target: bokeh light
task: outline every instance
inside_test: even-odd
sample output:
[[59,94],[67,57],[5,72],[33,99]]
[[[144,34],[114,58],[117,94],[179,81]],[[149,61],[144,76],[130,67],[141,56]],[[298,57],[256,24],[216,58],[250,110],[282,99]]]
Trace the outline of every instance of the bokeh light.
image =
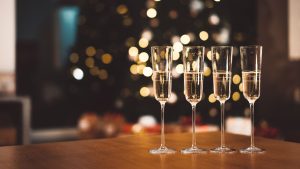
[[177,11],[175,10],[170,10],[169,13],[169,17],[172,19],[177,19],[178,15]]
[[146,66],[142,64],[141,64],[137,66],[138,74],[143,74],[143,71]]
[[95,66],[93,67],[89,70],[91,75],[95,76],[99,74],[99,68]]
[[181,52],[183,50],[183,46],[180,42],[176,42],[173,44],[173,48],[175,52]]
[[180,37],[178,36],[172,36],[171,39],[171,43],[173,44],[177,42],[180,42]]
[[137,61],[138,56],[138,52],[139,52],[138,48],[134,47],[130,47],[128,51],[129,57],[130,60],[133,61]]
[[232,95],[232,100],[234,101],[238,101],[240,98],[240,93],[238,92],[234,92]]
[[180,77],[180,75],[182,75],[177,72],[175,67],[173,68],[172,69],[172,78],[176,78],[175,79]]
[[96,54],[96,50],[93,46],[89,46],[86,50],[86,55],[89,56],[94,56]]
[[204,68],[204,70],[203,75],[206,76],[206,77],[211,75],[211,68],[205,65]]
[[84,76],[84,71],[83,73],[82,69],[78,68],[75,68],[72,73],[74,78],[77,80],[82,80]]
[[95,64],[94,58],[90,57],[88,57],[87,59],[86,57],[85,64],[88,68],[90,68],[94,67],[94,62]]
[[138,43],[141,48],[146,48],[148,46],[149,42],[146,38],[141,38]]
[[145,67],[143,71],[144,76],[149,77],[151,76],[153,71],[151,67]]
[[242,93],[243,91],[243,83],[240,83],[239,85],[239,89]]
[[101,69],[100,71],[99,69],[99,75],[98,75],[101,80],[105,80],[108,79],[108,73],[105,69]]
[[209,52],[208,50],[207,55],[208,60],[212,61],[210,60],[212,60],[212,55],[210,50]]
[[215,108],[211,108],[209,111],[209,116],[212,117],[216,117],[218,113],[218,110]]
[[143,38],[148,40],[149,41],[152,39],[153,35],[153,33],[149,30],[144,30],[141,36]]
[[220,19],[218,15],[217,14],[213,14],[209,16],[208,20],[211,25],[218,25],[220,21]]
[[182,74],[184,71],[183,64],[178,64],[175,69],[177,70],[175,71],[179,74]]
[[190,37],[187,35],[185,34],[181,36],[180,39],[180,40],[182,44],[186,44],[190,43]]
[[158,19],[156,18],[152,19],[151,18],[149,25],[150,23],[150,26],[155,28],[159,26],[160,23]]
[[180,53],[179,52],[175,52],[174,50],[173,55],[173,60],[175,61],[179,59],[180,57]]
[[168,101],[168,103],[173,104],[177,102],[178,98],[176,94],[177,93],[172,92],[170,97]]
[[144,52],[143,52],[139,54],[139,61],[143,62],[147,62],[149,58],[149,57],[148,53]]
[[118,6],[116,10],[118,14],[121,14],[122,15],[127,13],[128,9],[125,5],[122,4]]
[[130,37],[126,39],[125,44],[127,47],[130,47],[135,45],[136,41],[137,40],[133,37]]
[[232,79],[233,83],[235,84],[239,84],[241,81],[241,77],[237,74],[235,74]]
[[191,43],[192,42],[195,41],[196,38],[194,33],[192,32],[190,32],[187,34],[190,38]]
[[134,64],[130,66],[130,72],[135,75],[138,74],[138,66],[135,64]]
[[76,53],[72,53],[70,56],[70,62],[73,63],[77,63],[79,60],[79,55]]
[[209,95],[208,100],[211,104],[212,103],[216,102],[216,99],[213,93]]
[[102,62],[105,64],[110,64],[112,62],[112,58],[111,54],[107,53],[106,53],[102,55],[101,58]]
[[147,87],[142,87],[140,90],[140,94],[142,97],[146,97],[150,95],[150,89]]
[[146,13],[149,18],[155,18],[157,16],[157,12],[156,9],[152,8],[149,8]]
[[204,41],[208,40],[209,36],[207,32],[205,31],[201,31],[199,34],[200,39],[203,41]]
[[132,25],[133,21],[130,17],[126,17],[122,20],[124,21],[122,22],[124,26],[128,26]]

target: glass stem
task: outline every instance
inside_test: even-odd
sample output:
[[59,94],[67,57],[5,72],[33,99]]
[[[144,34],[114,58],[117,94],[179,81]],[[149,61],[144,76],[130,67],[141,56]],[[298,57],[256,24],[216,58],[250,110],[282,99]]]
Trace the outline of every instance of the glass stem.
[[194,104],[192,104],[192,148],[195,148],[196,146],[196,136],[195,132],[196,122],[196,105]]
[[255,131],[254,126],[254,102],[250,102],[250,110],[251,124],[251,147],[254,147],[254,129]]
[[225,121],[225,116],[224,118],[225,114],[224,116],[225,106],[225,101],[220,101],[221,113],[221,146],[222,148],[225,147],[225,135],[224,137],[225,131],[225,123],[224,125]]
[[164,125],[164,116],[165,102],[161,102],[160,105],[161,103],[161,147],[163,147],[164,149],[165,145],[165,140]]

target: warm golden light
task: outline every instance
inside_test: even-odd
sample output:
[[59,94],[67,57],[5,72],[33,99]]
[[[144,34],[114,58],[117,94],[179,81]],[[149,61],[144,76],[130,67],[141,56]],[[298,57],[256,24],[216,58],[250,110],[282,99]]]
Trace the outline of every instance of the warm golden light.
[[212,58],[211,51],[209,51],[208,50],[207,55],[208,60],[210,60],[211,62]]
[[152,8],[149,8],[146,13],[149,18],[155,18],[157,14],[157,13],[156,9]]
[[110,64],[112,62],[112,58],[111,54],[107,53],[106,53],[102,55],[101,58],[102,62],[105,64]]
[[118,6],[116,10],[118,14],[123,14],[127,13],[128,9],[125,5],[122,4]]
[[205,65],[203,75],[206,76],[206,77],[211,75],[211,71],[210,67],[206,66]]
[[208,40],[209,36],[207,32],[205,31],[201,31],[199,34],[200,39],[203,41],[204,41]]
[[183,46],[180,42],[176,42],[173,44],[173,48],[175,52],[181,52],[183,50]]
[[208,98],[208,100],[211,104],[212,103],[216,102],[216,98],[215,98],[214,94],[210,94]]
[[131,56],[138,56],[138,48],[134,47],[130,47],[128,51],[128,54]]
[[145,67],[143,71],[144,76],[149,77],[151,76],[153,71],[151,67]]
[[133,61],[137,61],[138,57],[138,51],[139,53],[138,48],[134,47],[130,47],[128,51],[129,57],[130,60]]
[[168,101],[168,103],[173,104],[177,102],[178,98],[179,97],[175,94],[177,93],[172,92],[170,97]]
[[149,30],[144,30],[141,36],[143,38],[147,39],[149,42],[151,40],[153,35],[151,31]]
[[175,52],[174,50],[173,55],[173,60],[175,61],[179,59],[180,57],[180,53],[179,52]]
[[93,67],[89,70],[91,75],[93,75],[94,76],[99,74],[99,68],[95,66],[96,67]]
[[94,63],[95,63],[93,58],[89,57],[90,58],[86,58],[85,63],[85,65],[89,68],[90,68],[94,67]]
[[141,48],[146,48],[148,46],[149,42],[146,38],[141,38],[138,43]]
[[184,72],[183,65],[184,64],[178,64],[175,69],[177,70],[175,71],[179,74],[182,74]]
[[147,87],[142,87],[140,90],[140,94],[142,97],[146,97],[150,95],[150,89]]
[[149,57],[148,53],[144,52],[143,52],[139,54],[139,61],[143,62],[147,62],[149,58]]
[[130,66],[130,72],[135,75],[138,74],[138,66],[135,64],[134,64]]
[[239,89],[242,93],[243,91],[243,84],[241,82],[239,85]]
[[238,92],[234,92],[232,95],[232,100],[234,101],[238,101],[240,98],[240,93]]
[[143,71],[146,66],[142,64],[140,65],[138,65],[137,69],[139,74],[143,74]]
[[241,81],[241,77],[237,74],[234,75],[232,80],[234,84],[239,84]]
[[73,63],[77,63],[79,60],[79,55],[76,53],[72,53],[70,56],[70,62]]
[[100,71],[99,69],[99,75],[98,75],[101,80],[106,80],[108,78],[108,74],[106,70],[105,69],[101,69]]
[[214,14],[213,13],[210,17],[209,15],[209,20],[208,20],[210,24],[214,25],[218,25],[220,21],[220,19],[218,15]]
[[93,46],[89,46],[86,50],[86,55],[89,56],[94,56],[96,54],[96,50]]
[[186,44],[190,43],[190,37],[189,36],[185,34],[184,36],[183,34],[180,38],[180,40],[182,44]]

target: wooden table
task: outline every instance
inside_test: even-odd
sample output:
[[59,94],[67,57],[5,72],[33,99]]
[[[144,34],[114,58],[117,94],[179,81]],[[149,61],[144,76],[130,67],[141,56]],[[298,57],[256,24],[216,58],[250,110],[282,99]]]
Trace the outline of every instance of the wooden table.
[[[248,169],[300,169],[300,144],[262,138],[256,138],[257,146],[266,148],[267,152],[263,154],[242,154],[238,153],[234,154],[212,154],[184,155],[177,153],[173,155],[152,155],[148,153],[148,149],[159,146],[160,137],[158,135],[137,135],[120,138],[96,140],[78,141],[32,145],[4,147],[0,147],[0,168],[3,169],[93,169],[190,169]],[[167,145],[178,150],[191,144],[191,134],[167,134],[166,139]],[[214,132],[210,133],[197,133],[198,145],[202,147],[211,148],[219,145],[220,141],[220,132]],[[230,134],[226,134],[226,138],[227,144],[238,149],[249,145],[249,137]]]

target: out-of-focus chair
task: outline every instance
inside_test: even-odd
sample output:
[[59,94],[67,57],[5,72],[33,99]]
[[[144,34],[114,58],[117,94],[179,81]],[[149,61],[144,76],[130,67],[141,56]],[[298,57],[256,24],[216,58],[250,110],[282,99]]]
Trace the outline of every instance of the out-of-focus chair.
[[29,97],[7,96],[0,96],[0,146],[6,145],[29,144],[30,144],[30,137],[31,129],[30,125],[31,117],[31,102]]

